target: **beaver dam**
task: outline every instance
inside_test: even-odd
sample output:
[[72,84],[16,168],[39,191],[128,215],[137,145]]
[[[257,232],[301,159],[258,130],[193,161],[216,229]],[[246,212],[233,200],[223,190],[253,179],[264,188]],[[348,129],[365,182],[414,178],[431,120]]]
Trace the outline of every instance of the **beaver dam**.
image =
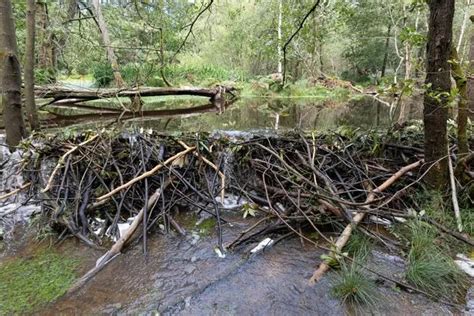
[[[11,182],[0,197],[3,209],[13,209],[2,214],[4,237],[6,241],[16,234],[6,220],[15,212],[33,213],[32,223],[23,230],[49,231],[56,248],[60,249],[73,240],[79,241],[66,251],[83,262],[68,286],[60,290],[50,305],[40,304],[30,312],[57,313],[130,313],[158,311],[165,314],[262,313],[342,314],[353,311],[375,310],[382,314],[456,313],[464,308],[469,279],[444,253],[471,250],[474,242],[467,233],[456,232],[454,221],[438,216],[433,207],[429,208],[422,179],[431,166],[424,163],[422,146],[417,130],[384,134],[376,132],[314,133],[293,132],[281,133],[215,132],[172,135],[144,129],[132,131],[93,131],[64,136],[36,136],[23,142],[21,152],[4,157],[2,178]],[[26,253],[7,244],[5,258]],[[472,176],[470,162],[465,159],[461,173]],[[465,222],[464,231],[472,231],[472,220]],[[460,202],[469,205],[469,192],[461,192],[467,199]],[[13,298],[1,293],[0,302]],[[436,278],[427,278],[422,273],[437,274]],[[425,267],[435,257],[437,264]],[[431,254],[416,248],[423,246]],[[17,312],[14,307],[2,311]]]

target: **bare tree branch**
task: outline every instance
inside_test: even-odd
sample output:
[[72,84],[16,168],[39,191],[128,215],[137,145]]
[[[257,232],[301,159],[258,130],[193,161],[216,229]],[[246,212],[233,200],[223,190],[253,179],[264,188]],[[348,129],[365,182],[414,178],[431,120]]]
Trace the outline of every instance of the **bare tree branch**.
[[299,32],[303,27],[305,22],[308,18],[315,10],[319,4],[321,0],[317,0],[311,8],[306,14],[301,21],[298,27],[295,32],[291,35],[284,45],[283,48],[283,77],[282,82],[283,86],[285,84],[286,76],[286,62],[287,64],[286,54],[287,48],[293,39]]
[[171,58],[169,63],[171,64],[174,60],[181,50],[185,45],[190,35],[192,34],[193,28],[195,24],[201,16],[202,15],[208,10],[209,10],[211,6],[214,2],[214,0],[210,0],[208,4],[198,13],[191,23],[185,27],[189,27],[188,33],[186,35],[184,39],[174,54]]

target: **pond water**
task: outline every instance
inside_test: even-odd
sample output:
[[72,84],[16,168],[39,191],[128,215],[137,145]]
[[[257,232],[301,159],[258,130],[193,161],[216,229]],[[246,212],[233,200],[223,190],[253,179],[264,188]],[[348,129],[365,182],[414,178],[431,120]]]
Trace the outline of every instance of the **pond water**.
[[[390,108],[369,96],[359,96],[343,102],[336,102],[312,98],[242,98],[231,104],[222,113],[218,113],[216,109],[201,98],[178,98],[174,97],[158,98],[144,98],[143,112],[123,117],[124,126],[132,126],[150,128],[161,131],[200,131],[209,132],[216,129],[234,130],[293,129],[326,131],[343,125],[365,129],[390,127],[398,116],[396,109],[393,114]],[[121,111],[116,105],[117,100],[89,102],[87,106],[49,106],[48,110],[59,115],[49,120],[50,125],[62,126],[80,124],[80,128],[99,126],[117,119]],[[421,119],[421,104],[412,103],[410,107],[408,119]],[[125,103],[129,101],[125,99],[120,101]]]

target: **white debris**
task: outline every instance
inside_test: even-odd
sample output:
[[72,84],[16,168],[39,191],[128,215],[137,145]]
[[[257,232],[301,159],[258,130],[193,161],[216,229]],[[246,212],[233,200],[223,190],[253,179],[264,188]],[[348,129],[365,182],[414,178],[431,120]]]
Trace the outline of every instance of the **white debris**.
[[386,219],[373,215],[369,216],[370,220],[376,224],[387,226],[391,226],[392,224],[392,222]]
[[215,247],[217,248],[214,248],[215,253],[217,254],[219,258],[225,258],[226,256],[226,254],[222,252],[219,248]]
[[193,245],[197,244],[197,243],[200,239],[200,235],[195,231],[193,231],[191,235],[192,238],[191,243]]
[[458,260],[455,260],[455,262],[462,271],[463,271],[471,277],[474,277],[474,260],[470,259],[464,255],[462,254],[457,254],[456,256]]
[[247,204],[247,200],[239,196],[231,194],[226,194],[223,199],[219,196],[218,196],[214,199],[225,209],[234,209],[242,207],[246,202]]
[[405,218],[399,217],[394,217],[394,218],[397,222],[404,223],[407,221]]
[[131,225],[127,222],[128,223],[118,223],[117,225],[119,230],[120,236],[120,237],[125,236],[123,235],[127,232]]
[[285,213],[286,211],[285,207],[279,202],[278,201],[275,205],[275,208],[281,213]]
[[273,244],[274,242],[275,241],[269,238],[266,238],[260,242],[257,246],[253,248],[250,252],[253,253],[253,254],[261,251],[267,247]]

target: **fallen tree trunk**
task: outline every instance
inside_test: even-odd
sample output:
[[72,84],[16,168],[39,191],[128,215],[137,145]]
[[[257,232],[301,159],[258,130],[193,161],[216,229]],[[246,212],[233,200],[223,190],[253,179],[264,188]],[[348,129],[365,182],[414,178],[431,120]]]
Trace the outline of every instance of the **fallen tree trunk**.
[[229,87],[217,86],[213,88],[202,88],[192,87],[186,88],[152,87],[137,89],[73,89],[57,86],[37,86],[35,89],[35,95],[39,98],[52,98],[54,99],[47,104],[53,104],[61,100],[71,100],[71,103],[76,103],[80,101],[87,101],[105,98],[125,97],[132,98],[138,97],[161,96],[183,95],[207,97],[211,99],[211,104],[223,97],[224,94],[228,93],[234,96],[233,92],[236,89]]

